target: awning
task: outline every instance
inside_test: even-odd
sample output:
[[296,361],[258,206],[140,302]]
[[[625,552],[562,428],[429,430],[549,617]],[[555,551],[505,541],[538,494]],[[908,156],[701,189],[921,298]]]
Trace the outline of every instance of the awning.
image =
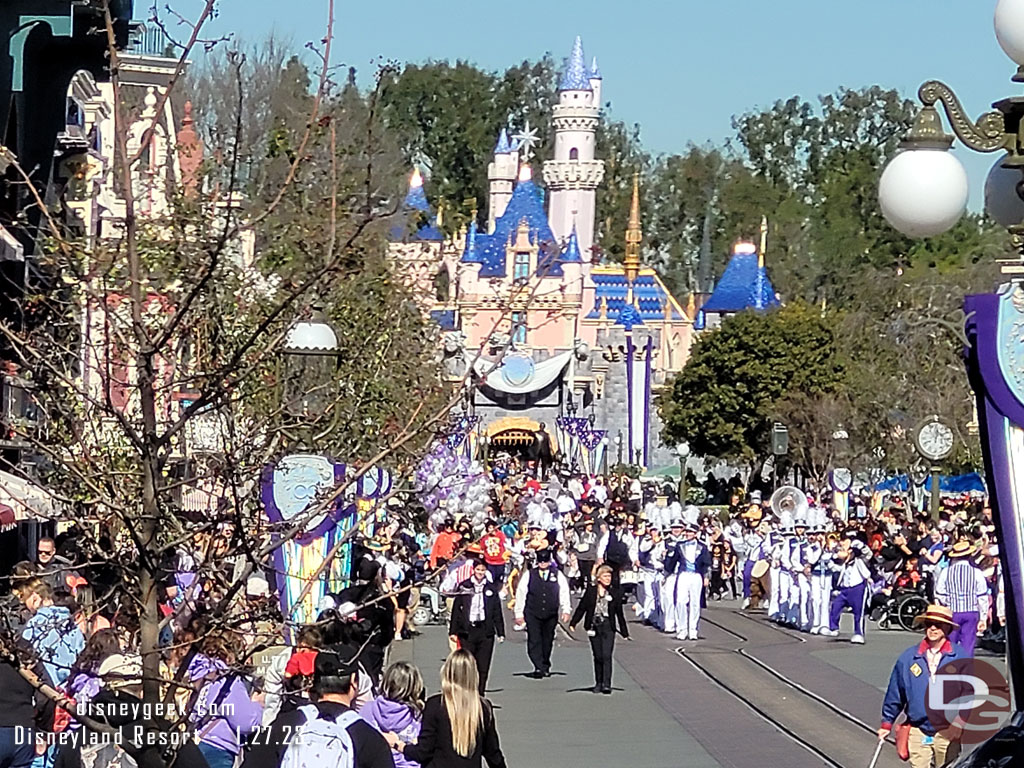
[[[41,487],[25,479],[16,476],[8,472],[0,471],[0,505],[7,505],[13,512],[16,521],[23,521],[39,519],[50,520],[57,518],[57,509],[53,496]],[[0,515],[0,525],[3,519]]]
[[558,378],[575,353],[570,351],[537,363],[522,355],[506,355],[498,365],[494,361],[477,360],[474,365],[475,373],[483,379],[486,386],[496,391],[508,394],[526,394],[543,389]]

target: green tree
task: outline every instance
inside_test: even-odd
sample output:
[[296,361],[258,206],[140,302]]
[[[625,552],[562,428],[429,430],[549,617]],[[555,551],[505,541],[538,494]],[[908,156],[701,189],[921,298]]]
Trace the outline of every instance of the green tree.
[[692,347],[690,359],[660,401],[659,408],[664,425],[663,440],[670,443],[687,440],[699,456],[743,459],[754,463],[768,455],[773,410],[779,401],[799,393],[811,397],[833,392],[841,386],[844,369],[837,355],[835,336],[828,322],[812,306],[797,302],[765,314],[746,312],[725,319],[720,328],[703,334]]
[[499,132],[503,127],[522,128],[526,122],[538,130],[540,143],[534,150],[536,158],[544,158],[550,136],[551,110],[556,98],[556,72],[553,59],[547,57],[535,63],[525,61],[501,74],[486,72],[467,62],[432,62],[422,65],[411,65],[389,77],[383,90],[382,109],[388,128],[395,133],[408,162],[422,162],[429,167],[431,195],[437,200],[444,200],[450,215],[447,221],[454,228],[466,223],[474,205],[480,214],[485,212],[488,193],[487,170]]

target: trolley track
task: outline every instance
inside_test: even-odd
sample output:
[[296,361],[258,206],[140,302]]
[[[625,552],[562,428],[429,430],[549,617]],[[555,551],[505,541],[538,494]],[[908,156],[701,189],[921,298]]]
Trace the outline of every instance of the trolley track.
[[[748,710],[828,766],[844,768],[867,764],[877,743],[876,730],[869,724],[814,692],[792,681],[749,652],[744,646],[752,641],[751,635],[738,628],[703,616],[701,623],[715,628],[709,637],[699,645],[676,647],[675,653],[692,666],[711,683],[741,703]],[[877,768],[895,768],[901,765],[893,749],[884,748],[877,763]],[[777,629],[793,642],[799,639]],[[775,629],[758,623],[763,630]]]

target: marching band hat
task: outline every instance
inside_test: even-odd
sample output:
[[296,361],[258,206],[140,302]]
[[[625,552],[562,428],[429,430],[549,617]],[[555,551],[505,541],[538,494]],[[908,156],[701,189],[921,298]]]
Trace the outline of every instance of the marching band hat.
[[685,524],[682,519],[677,517],[678,518],[673,518],[671,522],[669,527],[672,529],[679,528],[684,528]]
[[757,504],[759,505],[762,501],[762,494],[760,490],[752,490],[749,495],[749,500],[751,504]]
[[550,549],[542,549],[536,551],[536,558],[538,562],[550,562],[552,559],[552,553]]
[[958,558],[970,556],[975,553],[975,548],[971,543],[964,539],[958,540],[947,554],[948,558]]

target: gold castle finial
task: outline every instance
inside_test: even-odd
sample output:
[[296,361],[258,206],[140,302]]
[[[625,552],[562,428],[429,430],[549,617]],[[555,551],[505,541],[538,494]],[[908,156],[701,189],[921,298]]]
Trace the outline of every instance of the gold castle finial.
[[626,246],[624,262],[624,270],[628,281],[632,284],[639,272],[640,266],[639,256],[642,239],[642,233],[640,224],[639,203],[639,174],[635,172],[633,180],[633,190],[629,221],[625,237]]
[[767,245],[768,225],[766,216],[762,216],[760,228],[760,248],[758,254],[758,264],[759,268],[763,268],[765,265],[765,257]]

